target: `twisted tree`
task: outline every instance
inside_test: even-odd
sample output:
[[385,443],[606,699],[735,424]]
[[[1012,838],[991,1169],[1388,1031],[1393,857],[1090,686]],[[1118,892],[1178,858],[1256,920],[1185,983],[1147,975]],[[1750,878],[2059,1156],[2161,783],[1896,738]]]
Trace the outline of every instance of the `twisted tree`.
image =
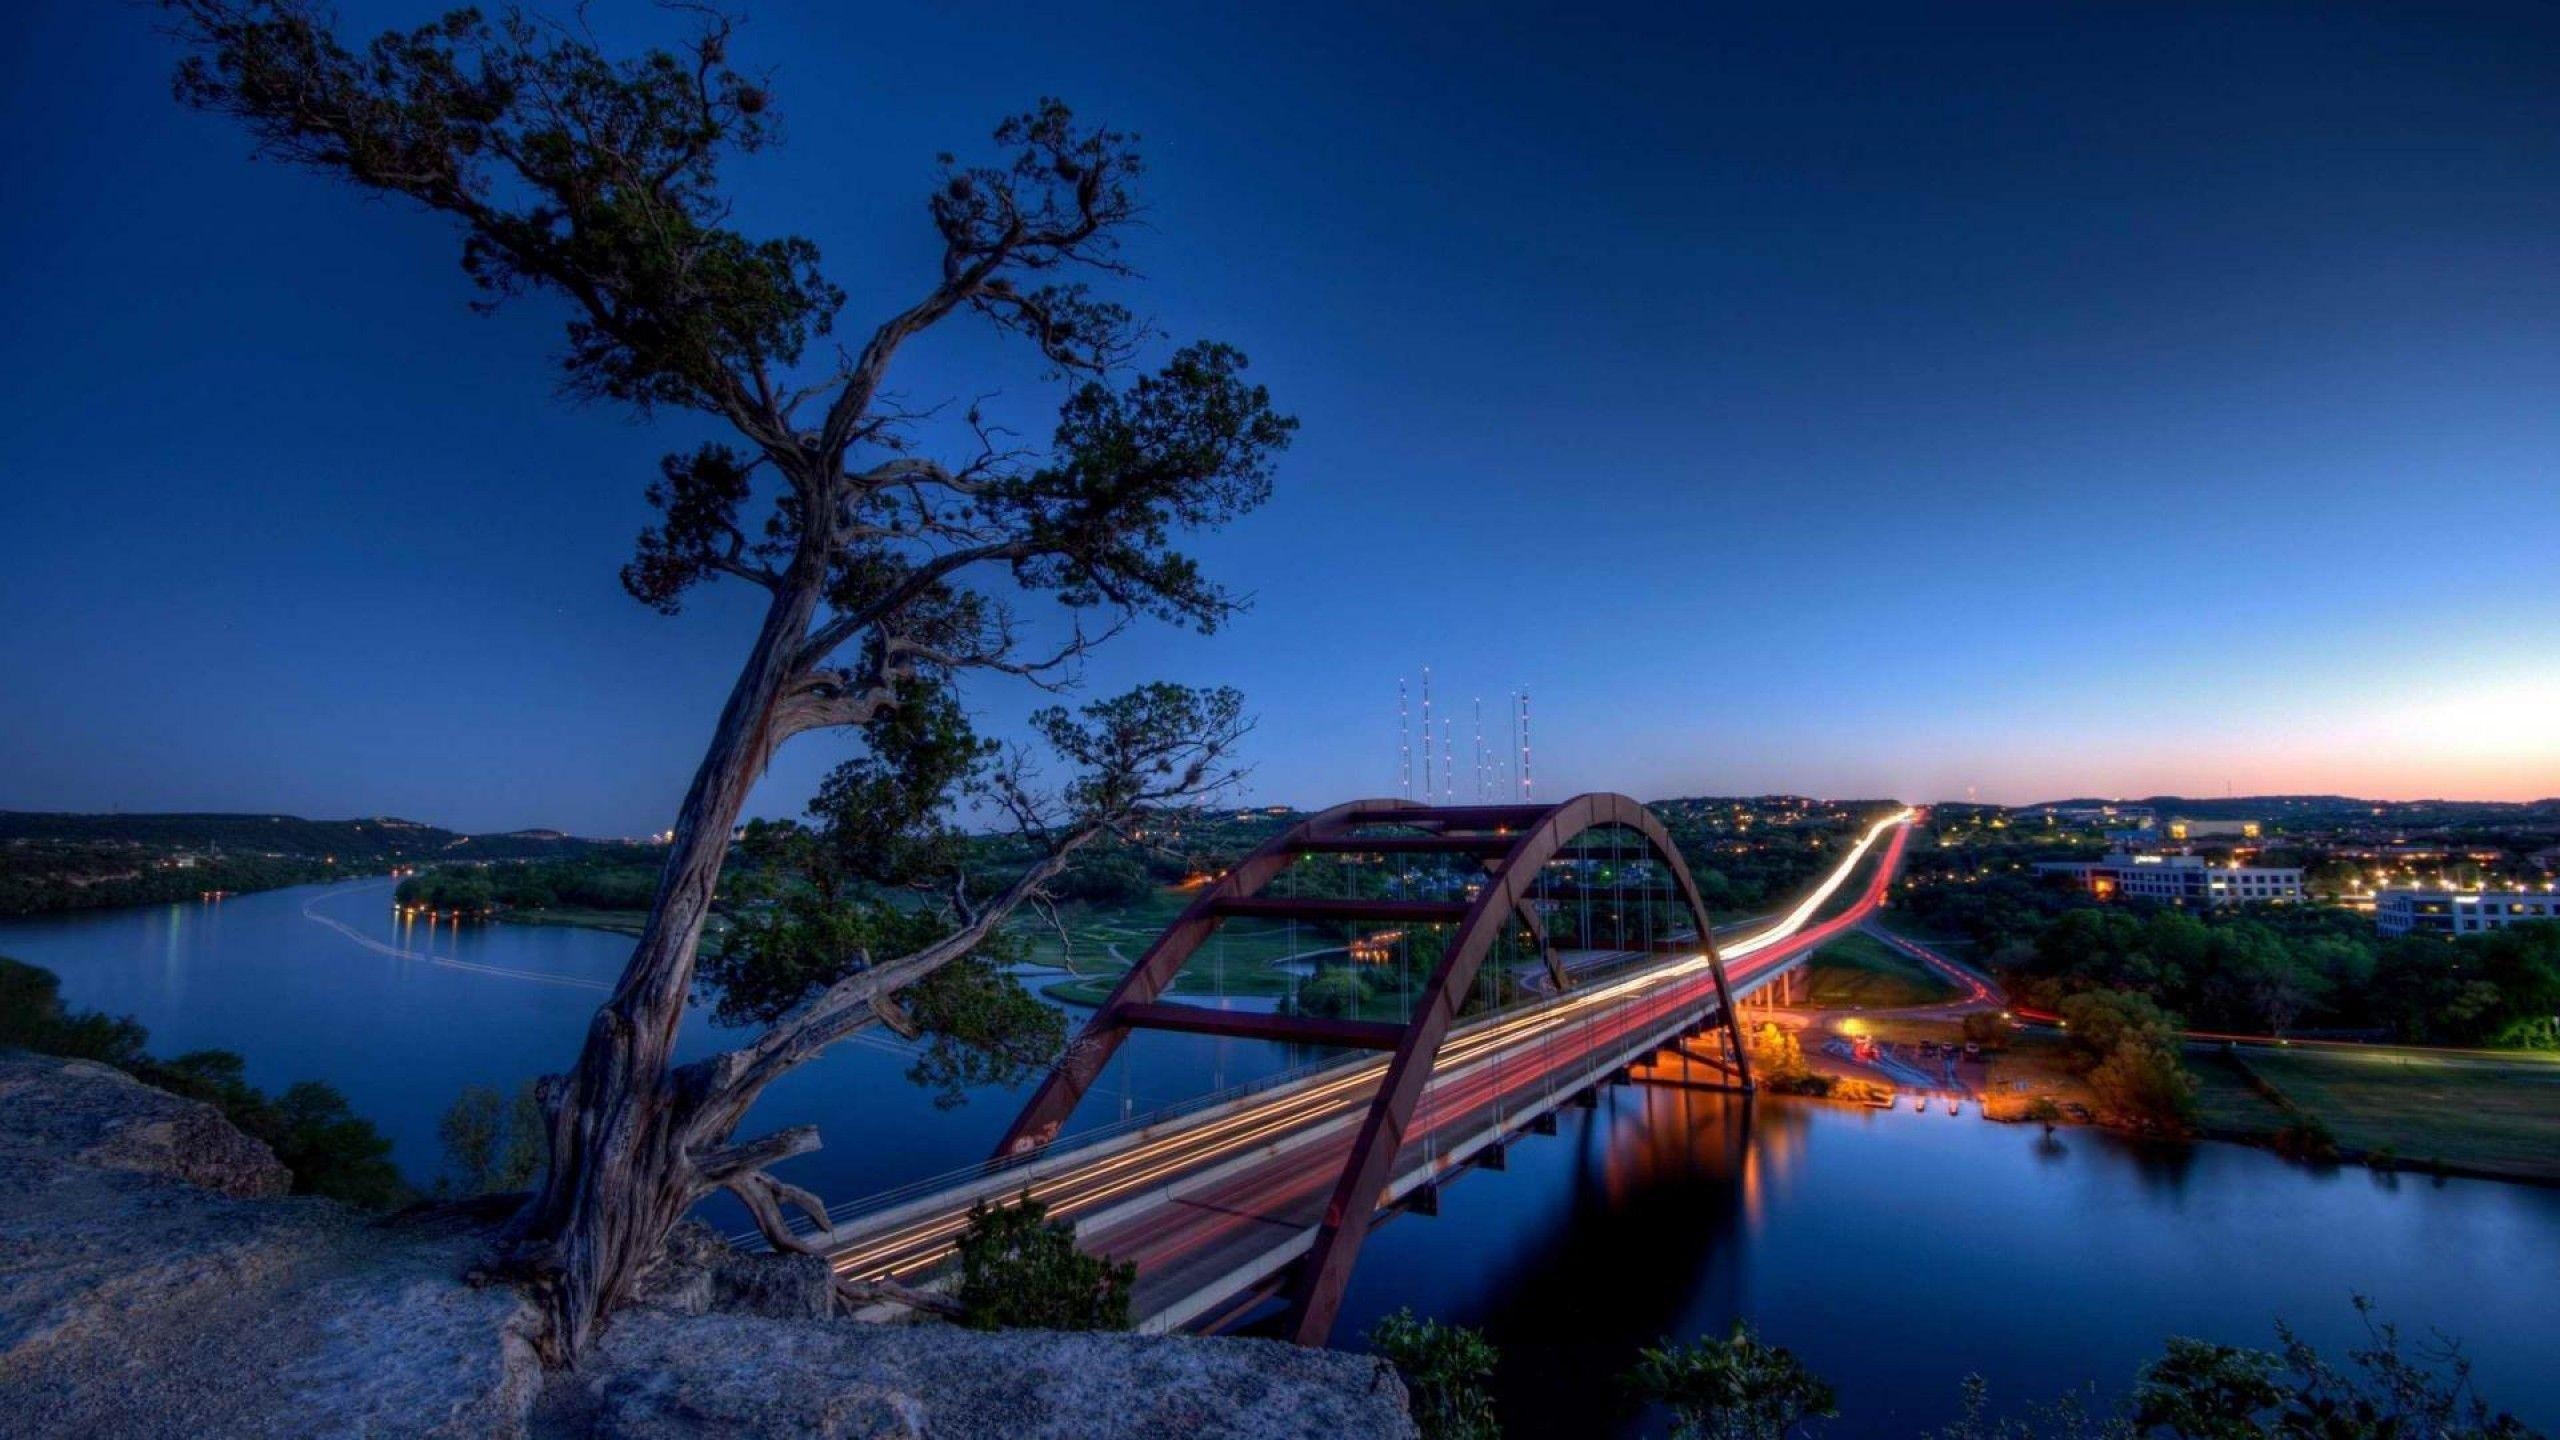
[[[1258,506],[1292,430],[1228,345],[1196,342],[1143,373],[1133,367],[1155,336],[1087,282],[1126,276],[1117,241],[1137,215],[1133,138],[1080,123],[1054,99],[997,126],[993,163],[943,166],[925,206],[943,253],[915,299],[849,347],[831,342],[843,296],[804,237],[752,238],[731,226],[719,166],[772,137],[768,90],[731,67],[727,20],[683,6],[697,23],[687,45],[615,59],[582,28],[466,10],[350,49],[311,0],[163,0],[186,55],[174,82],[182,101],[243,123],[262,154],[412,201],[458,228],[463,268],[488,305],[538,293],[566,303],[565,386],[574,396],[712,416],[730,438],[667,457],[647,496],[658,513],[621,578],[634,598],[672,614],[695,585],[725,579],[764,591],[766,607],[682,804],[644,933],[570,1072],[542,1084],[551,1153],[542,1187],[514,1224],[503,1262],[546,1300],[548,1360],[574,1360],[692,1204],[722,1187],[739,1194],[777,1244],[793,1244],[782,1207],[823,1208],[769,1168],[819,1144],[807,1127],[740,1141],[739,1122],[770,1083],[868,1025],[940,1026],[966,1044],[1004,981],[964,964],[1087,843],[1147,808],[1184,802],[1226,784],[1243,723],[1236,695],[1155,684],[1081,709],[1042,711],[1036,726],[1074,775],[1054,787],[970,734],[954,686],[974,672],[1069,685],[1080,656],[1140,616],[1211,630],[1238,607],[1174,542]],[[752,1042],[683,1067],[671,1058],[733,826],[778,746],[798,734],[856,729],[870,745],[830,786],[830,872],[876,885],[931,886],[933,905],[808,910],[782,923],[744,927],[709,979],[733,1017],[765,1022]],[[1021,343],[1065,391],[1048,444],[1019,446],[972,410],[958,455],[924,454],[922,417],[883,396],[891,363],[919,332],[964,315]],[[1012,815],[1031,845],[1028,861],[1000,878],[968,874],[941,816],[964,793]],[[1074,619],[1062,642],[1030,650],[1010,600],[1036,595]]]

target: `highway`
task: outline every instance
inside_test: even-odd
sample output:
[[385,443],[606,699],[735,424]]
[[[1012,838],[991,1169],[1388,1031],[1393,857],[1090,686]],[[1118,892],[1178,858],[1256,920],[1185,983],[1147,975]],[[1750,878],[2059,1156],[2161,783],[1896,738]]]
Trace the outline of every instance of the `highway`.
[[[1028,1163],[1000,1167],[886,1208],[840,1218],[822,1240],[841,1277],[927,1283],[977,1202],[1028,1193],[1076,1224],[1081,1245],[1139,1267],[1133,1307],[1145,1329],[1209,1325],[1273,1283],[1307,1248],[1386,1061],[1359,1054],[1280,1087],[1145,1129],[1078,1144],[1072,1136]],[[1713,1012],[1716,986],[1705,955],[1698,953],[1482,1018],[1450,1034],[1408,1130],[1386,1201],[1439,1179]],[[1765,983],[1821,943],[1866,919],[1881,901],[1907,841],[1909,812],[1878,822],[1794,909],[1719,948],[1737,997]],[[1871,857],[1868,879],[1839,914],[1817,919]]]

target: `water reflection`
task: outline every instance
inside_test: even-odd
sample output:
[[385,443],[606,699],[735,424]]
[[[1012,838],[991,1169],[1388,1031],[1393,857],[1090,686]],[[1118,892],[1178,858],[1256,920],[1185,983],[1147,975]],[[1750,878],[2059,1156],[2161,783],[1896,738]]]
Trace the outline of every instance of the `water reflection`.
[[[2487,1393],[2544,1430],[2560,1429],[2560,1379],[2545,1354],[2560,1320],[2560,1190],[2307,1169],[2234,1146],[2140,1145],[2087,1129],[2046,1136],[2038,1128],[1652,1086],[1606,1088],[1597,1109],[1561,1111],[1558,1134],[1512,1145],[1504,1172],[1470,1173],[1442,1191],[1440,1215],[1383,1225],[1365,1249],[1336,1340],[1345,1344],[1397,1306],[1490,1330],[1506,1352],[1499,1384],[1514,1435],[1626,1434],[1637,1423],[1615,1380],[1643,1344],[1716,1332],[1743,1316],[1840,1385],[1846,1416],[1833,1435],[1917,1434],[1952,1419],[1960,1377],[1979,1370],[2010,1405],[2093,1381],[2115,1394],[2170,1333],[2264,1346],[2279,1315],[2333,1350],[2359,1340],[2348,1292],[2367,1292],[2412,1336],[2435,1327],[2462,1337]],[[437,1117],[465,1083],[510,1087],[572,1055],[599,995],[630,950],[627,937],[561,928],[399,925],[379,882],[246,895],[224,902],[0,924],[0,951],[57,970],[70,1004],[140,1017],[162,1054],[215,1045],[244,1052],[255,1084],[329,1079],[395,1136],[399,1163],[423,1176],[438,1165]],[[833,1200],[858,1196],[979,1159],[1011,1116],[1017,1097],[993,1091],[950,1113],[901,1078],[909,1058],[895,1050],[850,1045],[777,1085],[759,1112],[759,1128],[818,1123],[828,1143],[789,1174]],[[1165,1033],[1123,1047],[1112,1082],[1077,1118],[1082,1125],[1293,1065],[1285,1047]],[[733,1040],[695,1016],[680,1041],[686,1059]]]
[[1616,1382],[1642,1346],[1718,1333],[1745,1318],[1839,1384],[1846,1415],[1833,1434],[1915,1434],[1952,1420],[1963,1376],[1983,1373],[2009,1410],[2091,1383],[2116,1396],[2172,1333],[2266,1347],[2278,1316],[2339,1353],[2361,1338],[2347,1299],[2368,1292],[2412,1335],[2435,1327],[2462,1337],[2492,1398],[2547,1427],[2560,1402],[2538,1340],[2560,1325],[2560,1298],[2527,1267],[2560,1264],[2560,1193],[2465,1182],[2434,1190],[2381,1174],[2363,1186],[2236,1147],[2135,1142],[2087,1129],[2045,1134],[2039,1128],[1644,1085],[1607,1091],[1600,1109],[1562,1111],[1560,1136],[1514,1144],[1505,1172],[1471,1175],[1442,1190],[1439,1216],[1383,1226],[1364,1254],[1335,1343],[1346,1343],[1397,1306],[1485,1329],[1504,1353],[1496,1388],[1511,1434],[1654,1434]]

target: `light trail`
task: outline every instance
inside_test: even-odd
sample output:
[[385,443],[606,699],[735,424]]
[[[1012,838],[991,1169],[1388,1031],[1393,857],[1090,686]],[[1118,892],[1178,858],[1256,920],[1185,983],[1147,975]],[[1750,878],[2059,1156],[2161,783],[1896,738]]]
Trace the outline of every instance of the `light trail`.
[[[1450,1036],[1437,1060],[1429,1091],[1432,1115],[1457,1120],[1515,1087],[1502,1081],[1541,1081],[1592,1052],[1699,1000],[1696,991],[1712,972],[1704,951],[1630,976],[1578,991],[1520,1014],[1496,1017]],[[1093,1217],[1113,1201],[1187,1175],[1202,1176],[1290,1140],[1297,1149],[1356,1122],[1389,1061],[1374,1056],[1233,1113],[1191,1125],[1008,1188],[1041,1201],[1055,1217]],[[1883,838],[1913,818],[1908,809],[1873,824],[1817,887],[1777,921],[1720,949],[1730,983],[1747,983],[1791,954],[1854,924],[1879,900],[1899,856],[1900,834],[1870,890],[1853,912],[1815,926],[1814,918],[1838,893]],[[918,1273],[948,1257],[977,1194],[906,1219],[880,1234],[855,1237],[830,1255],[837,1272],[859,1278]],[[1600,1032],[1561,1058],[1542,1052],[1532,1064],[1514,1055],[1551,1038],[1614,1008]],[[1334,1167],[1301,1166],[1313,1180],[1287,1182],[1286,1193],[1331,1181]],[[1425,1122],[1410,1133],[1418,1139],[1438,1127]]]
[[612,989],[608,982],[584,977],[519,969],[457,959],[400,947],[376,939],[335,918],[315,913],[313,908],[323,896],[306,903],[301,912],[305,918],[335,931],[367,950],[397,959],[424,963],[460,971],[503,978],[604,991]]

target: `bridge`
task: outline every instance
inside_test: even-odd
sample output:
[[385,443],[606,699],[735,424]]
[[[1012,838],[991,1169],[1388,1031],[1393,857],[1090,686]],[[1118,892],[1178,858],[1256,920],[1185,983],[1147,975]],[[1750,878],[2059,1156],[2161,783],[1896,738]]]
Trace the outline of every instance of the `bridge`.
[[[843,1280],[929,1287],[976,1205],[1031,1195],[1075,1227],[1080,1246],[1136,1265],[1133,1310],[1144,1330],[1217,1329],[1281,1300],[1287,1334],[1304,1344],[1326,1341],[1366,1235],[1385,1214],[1435,1207],[1439,1188],[1470,1168],[1500,1169],[1506,1147],[1524,1134],[1553,1133],[1560,1107],[1594,1103],[1598,1088],[1659,1057],[1694,1083],[1750,1089],[1740,1018],[1748,998],[1785,985],[1811,951],[1874,911],[1899,861],[1911,812],[1877,821],[1790,911],[1718,934],[1677,847],[1646,807],[1623,796],[1592,793],[1553,805],[1427,806],[1393,800],[1358,801],[1305,818],[1212,881],[1121,979],[983,1166],[827,1211],[826,1225],[792,1237],[793,1248],[828,1255]],[[1230,920],[1302,923],[1359,935],[1435,936],[1430,967],[1405,1020],[1216,1009],[1164,1000],[1181,970]],[[1144,1029],[1304,1044],[1318,1058],[1276,1077],[1167,1111],[1071,1134],[1064,1126],[1120,1046]],[[1311,870],[1333,884],[1300,883]]]

